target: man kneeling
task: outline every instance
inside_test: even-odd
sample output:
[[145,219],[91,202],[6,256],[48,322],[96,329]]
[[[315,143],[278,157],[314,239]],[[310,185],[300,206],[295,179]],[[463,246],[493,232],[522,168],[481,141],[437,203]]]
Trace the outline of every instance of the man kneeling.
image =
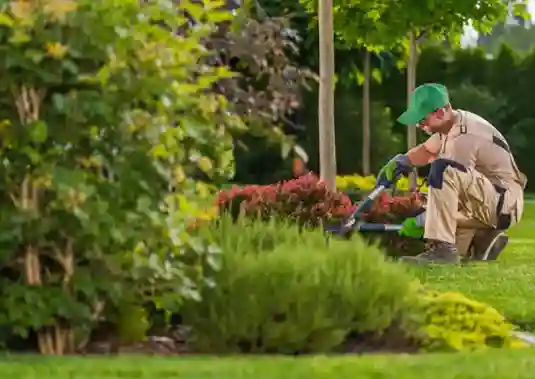
[[431,164],[428,179],[429,192],[425,216],[424,237],[426,241],[425,251],[414,257],[402,257],[404,261],[415,263],[458,263],[471,247],[477,259],[496,258],[508,241],[503,231],[520,221],[523,211],[523,193],[527,183],[526,177],[518,168],[506,140],[496,128],[483,118],[471,112],[452,108],[447,89],[439,84],[425,84],[416,88],[412,95],[410,107],[397,120],[406,125],[416,125],[431,135],[427,141],[403,154],[398,155],[389,161],[380,172],[379,177],[392,181],[397,173],[409,173],[415,167]]

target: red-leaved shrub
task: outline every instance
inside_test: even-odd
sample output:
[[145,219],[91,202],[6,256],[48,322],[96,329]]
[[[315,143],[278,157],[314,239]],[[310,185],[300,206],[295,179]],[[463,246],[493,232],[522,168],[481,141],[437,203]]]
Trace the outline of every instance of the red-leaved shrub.
[[410,192],[394,196],[384,192],[375,200],[369,212],[363,214],[362,219],[369,222],[382,223],[401,223],[405,218],[413,217],[421,210],[424,205],[424,199],[420,192]]
[[[323,222],[328,223],[342,222],[357,208],[346,194],[336,191],[329,191],[324,183],[318,179],[316,175],[310,173],[295,179],[268,185],[250,185],[242,187],[236,186],[220,192],[216,203],[220,213],[228,212],[236,219],[240,214],[249,217],[259,217],[265,219],[280,217],[297,222],[302,225],[316,226]],[[393,196],[387,193],[382,193],[373,203],[370,211],[361,215],[361,220],[374,223],[399,223],[408,217],[414,216],[422,207],[425,199],[417,192],[411,192]],[[400,236],[396,233],[365,233],[365,238],[370,241],[375,241],[386,250],[387,255],[393,256],[406,255],[412,255],[421,252],[423,245],[422,241]]]
[[[380,223],[400,223],[407,218],[414,216],[421,211],[426,199],[418,192],[407,192],[409,193],[400,194],[393,196],[385,192],[375,200],[369,212],[362,215],[362,220],[369,222]],[[371,242],[376,242],[383,248],[388,256],[397,257],[405,255],[415,255],[422,252],[424,247],[423,240],[406,237],[390,232],[391,233],[370,234],[366,234],[367,239]]]
[[260,217],[265,219],[273,217],[281,217],[295,221],[301,224],[316,226],[323,222],[337,222],[346,217],[354,210],[354,206],[348,196],[341,192],[328,190],[325,183],[320,180],[314,174],[310,173],[296,179],[285,181],[270,185],[250,185],[243,187],[236,186],[220,192],[217,201],[220,212],[230,212],[233,218],[242,215],[253,217]]

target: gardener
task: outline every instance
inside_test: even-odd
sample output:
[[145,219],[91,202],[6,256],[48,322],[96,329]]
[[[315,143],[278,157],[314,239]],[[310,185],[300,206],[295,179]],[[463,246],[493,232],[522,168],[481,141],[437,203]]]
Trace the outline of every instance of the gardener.
[[[428,201],[424,217],[424,237],[426,241],[424,252],[414,257],[402,257],[404,261],[415,263],[459,263],[461,257],[466,255],[472,243],[473,252],[480,260],[484,255],[494,259],[503,250],[508,240],[503,231],[520,221],[523,210],[523,192],[527,182],[525,175],[519,171],[508,145],[501,133],[485,119],[471,112],[452,108],[447,90],[443,85],[430,83],[417,87],[412,95],[410,106],[397,120],[404,125],[417,125],[431,136],[425,143],[413,148],[403,155],[398,155],[385,165],[378,176],[378,180],[394,180],[397,173],[409,174],[413,168],[430,164]],[[405,223],[402,234],[410,234],[414,225],[414,218]]]

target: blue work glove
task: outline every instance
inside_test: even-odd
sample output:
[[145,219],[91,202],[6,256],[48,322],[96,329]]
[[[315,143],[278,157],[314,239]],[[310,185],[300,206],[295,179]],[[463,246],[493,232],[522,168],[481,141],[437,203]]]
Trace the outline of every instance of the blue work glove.
[[424,232],[424,228],[420,224],[417,219],[418,218],[412,217],[414,218],[409,218],[405,220],[402,224],[402,229],[397,232],[401,236],[412,238],[419,239],[423,238]]
[[377,176],[376,185],[385,185],[387,186],[395,184],[395,183],[401,174],[407,174],[411,172],[413,167],[410,163],[407,154],[398,154],[382,167]]

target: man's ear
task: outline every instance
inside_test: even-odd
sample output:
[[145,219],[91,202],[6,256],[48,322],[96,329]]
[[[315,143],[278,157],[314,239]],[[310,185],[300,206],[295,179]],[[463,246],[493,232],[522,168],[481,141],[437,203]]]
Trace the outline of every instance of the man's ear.
[[440,119],[444,118],[444,117],[446,113],[446,109],[444,108],[440,108],[436,110],[433,114],[436,118]]
[[451,104],[448,104],[442,108],[438,109],[435,113],[436,113],[437,118],[441,119],[445,118],[447,114],[451,112],[452,110]]

